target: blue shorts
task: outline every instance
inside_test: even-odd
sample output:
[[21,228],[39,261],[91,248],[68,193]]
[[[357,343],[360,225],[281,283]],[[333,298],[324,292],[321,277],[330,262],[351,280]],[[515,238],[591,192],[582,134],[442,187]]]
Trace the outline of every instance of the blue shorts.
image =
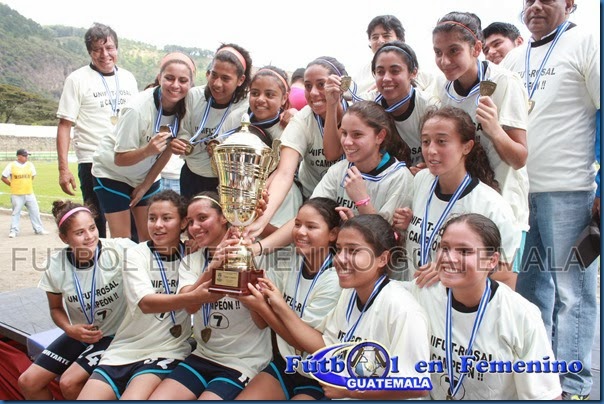
[[169,359],[162,358],[154,360],[145,360],[125,365],[109,366],[111,365],[101,365],[95,368],[89,379],[100,380],[110,385],[118,399],[119,399],[132,379],[143,374],[154,374],[162,380],[177,366],[180,361],[175,359]]
[[190,355],[182,362],[181,362],[167,378],[175,380],[187,388],[198,398],[205,391],[213,392],[224,400],[233,400],[243,389],[249,380],[242,375],[239,371],[232,369],[198,356],[194,355]]
[[[129,205],[131,201],[131,195],[134,189],[134,187],[122,182],[105,178],[99,178],[93,177],[94,188],[104,213],[113,213],[125,211],[130,209]],[[150,197],[160,191],[160,182],[158,179],[150,188],[136,206],[146,206]]]
[[67,334],[62,334],[45,349],[36,359],[35,364],[57,375],[62,375],[73,362],[78,363],[87,373],[91,374],[93,370],[99,362],[101,356],[114,338],[111,336],[107,336],[93,344],[87,344],[67,336]]
[[285,373],[286,364],[281,355],[275,355],[275,359],[262,371],[269,374],[278,380],[285,395],[287,400],[289,400],[294,396],[300,394],[304,394],[312,397],[317,400],[325,399],[324,392],[317,380],[306,377],[297,372],[292,374]]

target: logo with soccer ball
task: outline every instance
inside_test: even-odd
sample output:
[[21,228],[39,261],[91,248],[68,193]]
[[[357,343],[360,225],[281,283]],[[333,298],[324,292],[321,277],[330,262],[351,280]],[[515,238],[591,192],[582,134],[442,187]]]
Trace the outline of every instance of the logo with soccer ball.
[[348,371],[352,377],[367,378],[381,378],[387,376],[390,368],[390,360],[388,352],[380,345],[373,342],[368,341],[355,345],[347,355],[347,365]]

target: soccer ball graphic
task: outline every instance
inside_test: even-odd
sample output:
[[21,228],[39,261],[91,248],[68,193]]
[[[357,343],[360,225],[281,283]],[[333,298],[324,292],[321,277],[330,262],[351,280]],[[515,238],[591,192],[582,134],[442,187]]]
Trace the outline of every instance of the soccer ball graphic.
[[349,356],[349,371],[353,377],[354,376],[364,378],[378,378],[387,376],[389,365],[389,358],[387,352],[379,345],[372,343],[364,343],[357,346],[350,351]]

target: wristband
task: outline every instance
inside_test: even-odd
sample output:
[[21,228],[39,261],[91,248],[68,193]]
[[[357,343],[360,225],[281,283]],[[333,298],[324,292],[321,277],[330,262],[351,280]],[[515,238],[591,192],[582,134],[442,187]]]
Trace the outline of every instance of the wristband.
[[354,203],[356,207],[366,206],[370,203],[371,199],[372,198],[368,197],[367,198],[360,200]]

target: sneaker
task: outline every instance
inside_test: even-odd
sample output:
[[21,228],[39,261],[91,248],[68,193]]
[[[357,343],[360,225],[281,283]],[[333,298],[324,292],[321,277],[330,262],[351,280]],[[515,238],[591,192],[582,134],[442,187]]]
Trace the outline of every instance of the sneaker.
[[50,234],[49,232],[45,230],[42,230],[38,232],[35,232],[36,235],[46,235]]
[[9,234],[9,238],[14,238],[18,235],[16,233],[11,231]]
[[574,394],[566,392],[563,392],[561,397],[563,401],[564,400],[589,400],[590,398],[589,394],[585,395]]

